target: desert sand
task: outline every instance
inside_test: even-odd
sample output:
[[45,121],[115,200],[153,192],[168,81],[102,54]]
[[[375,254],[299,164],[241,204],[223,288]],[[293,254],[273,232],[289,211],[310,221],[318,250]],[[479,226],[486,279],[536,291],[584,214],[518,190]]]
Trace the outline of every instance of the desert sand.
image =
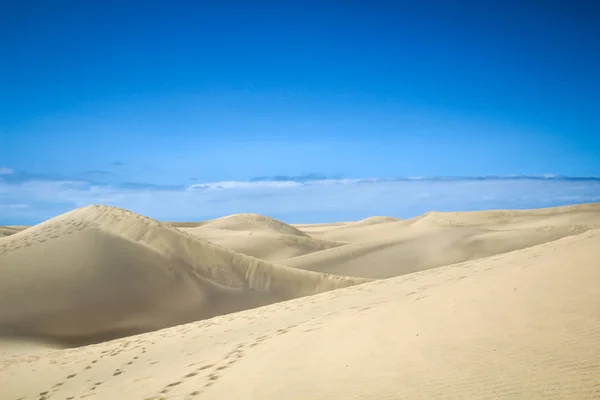
[[12,235],[18,232],[27,228],[26,226],[0,226],[0,237],[3,237]]
[[13,399],[393,399],[600,399],[600,203],[532,210],[447,213],[433,212],[407,220],[379,216],[351,222],[292,225],[256,214],[237,214],[208,221],[163,223],[119,208],[98,205],[80,208],[31,227],[4,227],[0,232],[0,399]]

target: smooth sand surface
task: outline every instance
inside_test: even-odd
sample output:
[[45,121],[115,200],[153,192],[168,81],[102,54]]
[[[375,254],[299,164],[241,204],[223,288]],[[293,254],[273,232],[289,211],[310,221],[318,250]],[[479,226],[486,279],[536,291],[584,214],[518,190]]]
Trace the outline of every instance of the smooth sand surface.
[[297,228],[270,217],[264,216],[257,214],[245,213],[247,214],[236,214],[211,220],[208,221],[202,224],[202,227],[238,231],[248,231],[269,232],[279,234],[296,235],[294,236],[308,237],[308,234]]
[[27,228],[26,226],[0,226],[0,238],[3,237],[12,235],[21,231]]
[[75,343],[84,343],[109,337],[149,331],[226,313],[351,285],[365,281],[324,275],[273,264],[229,250],[153,220],[118,208],[103,206],[89,206],[67,213],[0,240],[0,332],[11,332]]
[[213,228],[209,226],[203,226],[194,228],[179,228],[195,237],[199,237],[240,253],[262,259],[268,261],[272,261],[276,262],[345,245],[346,243],[313,238],[305,236],[295,235],[265,231],[252,231],[232,230]]
[[[377,217],[361,221],[332,224],[290,225],[266,217],[232,216],[207,222],[175,228],[123,210],[104,206],[84,207],[0,240],[0,344],[0,399],[378,399],[600,399],[600,203],[550,209],[459,213],[430,213],[408,220]],[[371,281],[321,274],[333,270],[356,272],[356,276],[386,275],[393,278]],[[111,334],[125,335],[144,331],[148,332],[105,342]],[[101,343],[66,349],[56,349],[92,340]],[[329,248],[318,247],[325,242],[337,244]],[[266,259],[244,255],[246,250]]]
[[459,262],[477,259],[516,250],[551,241],[567,236],[579,234],[591,229],[600,228],[600,203],[544,209],[515,211],[486,211],[455,213],[432,212],[409,220],[386,220],[380,217],[372,223],[357,222],[336,226],[324,226],[311,232],[312,236],[318,239],[349,243],[343,246],[280,261],[288,266],[308,270],[369,278],[387,278]]

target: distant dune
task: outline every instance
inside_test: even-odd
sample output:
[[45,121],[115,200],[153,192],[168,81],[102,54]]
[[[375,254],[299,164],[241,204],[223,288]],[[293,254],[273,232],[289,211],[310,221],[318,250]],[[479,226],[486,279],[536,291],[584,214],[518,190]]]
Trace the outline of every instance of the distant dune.
[[241,231],[249,231],[270,232],[274,233],[308,237],[309,235],[299,229],[275,219],[257,214],[252,214],[236,214],[207,221],[201,225],[202,227]]
[[[208,399],[289,400],[370,399],[528,399],[590,400],[600,398],[600,289],[600,203],[535,210],[450,213],[432,212],[405,221],[383,216],[341,223],[293,225],[252,214],[239,214],[204,222],[165,224],[115,207],[86,206],[0,239],[0,377],[0,399]],[[99,344],[63,349],[94,342]]]
[[600,226],[600,221],[598,216],[600,212],[600,203],[590,203],[584,204],[527,210],[499,210],[464,212],[430,212],[414,219],[415,223],[454,227],[467,226],[481,226],[494,227],[498,229],[513,229],[523,227],[536,227],[574,225],[582,225],[586,226],[593,225]]
[[192,228],[201,226],[206,223],[206,221],[196,222],[170,222],[164,221],[163,223],[168,226],[178,228]]
[[393,234],[368,235],[364,241],[355,241],[342,247],[334,248],[289,259],[281,262],[291,267],[335,274],[349,274],[354,276],[382,279],[455,263],[487,257],[555,240],[566,236],[578,234],[594,228],[597,224],[590,225],[558,226],[549,226],[541,228],[524,228],[512,230],[498,230],[478,228],[462,228],[458,230],[450,228],[435,228],[423,229],[419,227],[399,225],[386,227],[381,231],[395,230]]
[[26,229],[28,227],[22,226],[0,226],[0,238],[2,237],[9,236],[21,231],[22,230]]
[[295,257],[345,245],[346,243],[311,238],[311,237],[270,232],[268,231],[242,231],[212,228],[209,226],[201,226],[196,228],[179,228],[182,230],[194,236],[199,237],[237,252],[248,255],[268,261],[276,262]]
[[455,263],[487,257],[552,241],[600,227],[600,204],[585,204],[584,205],[535,210],[515,211],[492,211],[453,213],[432,212],[409,220],[393,220],[376,224],[365,224],[349,223],[342,226],[333,226],[312,232],[313,236],[323,239],[349,243],[345,246],[293,258],[283,261],[288,266],[307,270],[372,278],[387,278]]
[[400,219],[392,217],[384,216],[373,216],[354,222],[350,223],[354,226],[361,226],[378,224],[383,223],[399,221]]

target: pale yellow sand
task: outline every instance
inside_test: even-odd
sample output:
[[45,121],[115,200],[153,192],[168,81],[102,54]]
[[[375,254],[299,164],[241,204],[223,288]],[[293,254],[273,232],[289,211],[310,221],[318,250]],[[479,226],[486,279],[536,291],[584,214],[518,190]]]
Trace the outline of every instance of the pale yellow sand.
[[434,212],[409,220],[393,221],[383,221],[374,224],[348,223],[342,226],[332,226],[312,232],[313,236],[319,239],[350,243],[344,246],[281,261],[286,265],[298,268],[329,273],[374,278],[387,278],[408,273],[503,253],[577,234],[600,227],[600,203],[545,209],[517,211],[497,211],[454,213],[442,213]]
[[0,398],[181,399],[495,399],[597,399],[600,394],[600,289],[600,229],[490,258],[445,267],[329,292],[93,346],[4,359],[0,365]]
[[[255,215],[230,216],[215,226],[205,222],[177,229],[120,209],[100,206],[82,208],[0,240],[0,400],[9,399],[407,399],[600,399],[600,203],[543,210],[435,213],[404,221],[382,217],[337,224],[291,225]],[[89,338],[145,331],[275,302],[273,304],[95,345],[58,350],[51,348]],[[372,283],[283,267],[281,263],[319,271],[348,271],[360,276],[401,276]],[[286,259],[276,264],[238,253],[235,248],[271,259]],[[324,243],[336,243],[335,247],[320,249]],[[287,227],[303,231],[299,236]]]
[[0,331],[55,338],[71,342],[88,342],[108,337],[148,331],[225,313],[347,286],[364,281],[330,276],[288,268],[236,253],[150,219],[121,209],[103,206],[89,206],[57,217],[0,240]]
[[268,261],[276,262],[299,256],[345,245],[345,242],[338,242],[319,239],[315,239],[310,237],[265,231],[246,231],[212,228],[209,226],[202,226],[194,228],[178,228],[192,235],[241,253]]
[[26,226],[0,226],[0,238],[3,237],[12,235],[23,230],[27,228]]
[[269,232],[281,234],[285,234],[299,236],[310,236],[297,228],[272,218],[256,214],[235,214],[229,216],[223,217],[208,221],[202,224],[202,227],[239,231],[250,231]]

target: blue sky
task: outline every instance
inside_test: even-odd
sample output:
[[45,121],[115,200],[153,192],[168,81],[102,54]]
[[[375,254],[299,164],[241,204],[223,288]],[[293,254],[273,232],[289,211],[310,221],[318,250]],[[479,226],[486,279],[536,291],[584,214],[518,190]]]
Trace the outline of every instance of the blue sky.
[[[468,177],[516,175],[600,176],[600,5],[592,1],[219,1],[0,1],[0,176],[0,223],[33,223],[84,204],[111,203],[158,218],[195,219],[251,210],[288,219],[292,222],[359,218],[374,214],[406,216],[432,208],[449,209],[529,207],[598,200],[597,180],[543,179],[471,179],[470,190],[459,191],[466,181],[419,180],[419,186],[405,180],[391,182],[380,178],[453,176]],[[439,200],[404,202],[415,193],[436,193]],[[526,183],[539,191],[539,200],[521,198]],[[499,192],[480,204],[468,196]],[[158,200],[178,204],[175,212]],[[197,190],[202,183],[212,183],[209,190]],[[377,178],[365,185],[362,178]]]

